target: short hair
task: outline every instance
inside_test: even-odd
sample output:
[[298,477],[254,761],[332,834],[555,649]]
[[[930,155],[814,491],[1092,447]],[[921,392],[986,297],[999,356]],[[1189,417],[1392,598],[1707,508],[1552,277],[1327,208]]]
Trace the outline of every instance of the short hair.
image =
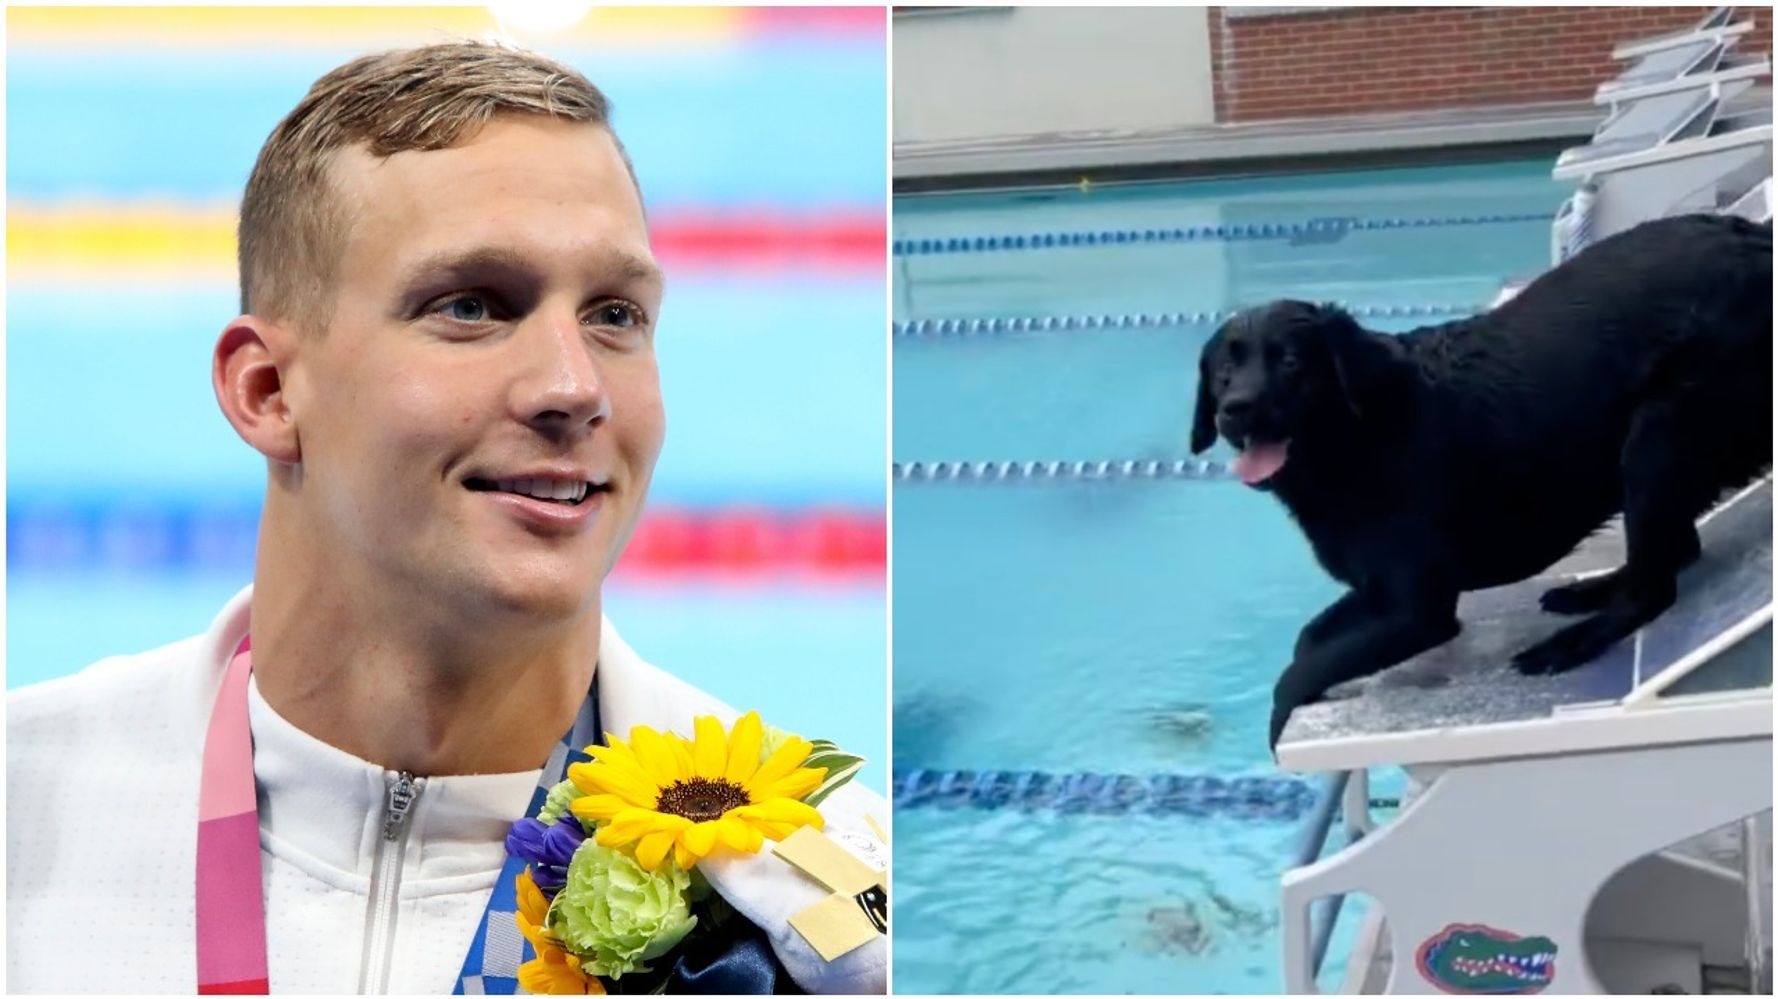
[[299,327],[321,330],[331,313],[338,258],[351,220],[327,174],[337,151],[360,144],[380,158],[404,151],[443,149],[472,138],[497,112],[540,115],[610,128],[610,105],[604,94],[577,71],[536,53],[495,43],[464,40],[375,54],[355,59],[323,75],[267,138],[250,175],[241,204],[237,240],[241,311],[294,321]]

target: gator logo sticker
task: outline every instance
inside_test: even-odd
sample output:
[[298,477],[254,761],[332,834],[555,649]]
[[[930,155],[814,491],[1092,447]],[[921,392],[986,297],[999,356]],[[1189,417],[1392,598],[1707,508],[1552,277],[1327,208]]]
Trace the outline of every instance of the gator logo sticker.
[[1521,995],[1542,993],[1553,981],[1557,948],[1551,939],[1540,936],[1522,938],[1513,933],[1478,924],[1452,924],[1422,943],[1416,954],[1416,964],[1423,977],[1444,992],[1465,995]]

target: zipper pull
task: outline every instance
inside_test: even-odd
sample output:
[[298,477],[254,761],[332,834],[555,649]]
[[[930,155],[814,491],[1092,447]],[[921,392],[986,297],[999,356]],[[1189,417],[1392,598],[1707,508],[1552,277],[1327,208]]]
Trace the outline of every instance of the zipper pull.
[[389,788],[383,830],[383,838],[388,841],[395,841],[418,795],[418,787],[412,775],[404,771],[399,773]]

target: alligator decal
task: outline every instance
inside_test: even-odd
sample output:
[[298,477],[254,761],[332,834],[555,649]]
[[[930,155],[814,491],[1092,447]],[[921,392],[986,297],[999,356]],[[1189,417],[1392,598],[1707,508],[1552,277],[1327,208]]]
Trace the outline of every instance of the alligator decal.
[[1520,937],[1512,933],[1477,924],[1452,924],[1424,942],[1416,953],[1416,965],[1424,978],[1447,993],[1477,995],[1515,995],[1540,993],[1551,984],[1555,972],[1556,944],[1546,936]]

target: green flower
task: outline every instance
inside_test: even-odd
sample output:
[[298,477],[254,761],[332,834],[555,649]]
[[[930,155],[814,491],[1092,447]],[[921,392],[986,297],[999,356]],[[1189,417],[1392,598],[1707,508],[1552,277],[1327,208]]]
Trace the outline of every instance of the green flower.
[[647,971],[644,962],[664,955],[679,943],[698,922],[689,912],[687,897],[689,875],[672,862],[662,864],[654,873],[646,871],[632,858],[617,849],[602,847],[589,838],[575,853],[567,872],[567,881],[550,907],[545,923],[567,950],[580,958],[586,971],[613,979],[630,972]]
[[584,793],[570,780],[563,780],[552,787],[546,796],[546,800],[539,813],[538,820],[546,826],[552,825],[567,811],[569,803]]

